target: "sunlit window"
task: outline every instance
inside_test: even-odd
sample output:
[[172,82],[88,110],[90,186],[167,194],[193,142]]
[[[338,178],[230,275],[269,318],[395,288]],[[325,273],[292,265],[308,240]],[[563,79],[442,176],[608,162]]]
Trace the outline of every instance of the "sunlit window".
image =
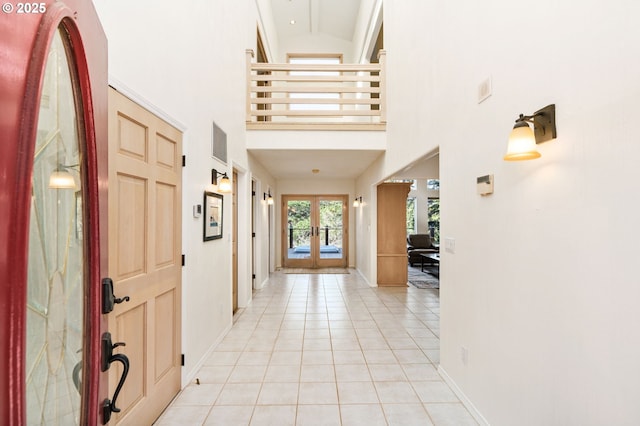
[[[319,100],[315,103],[293,103],[289,105],[289,109],[294,111],[309,110],[324,110],[331,111],[340,109],[340,105],[336,103],[334,104],[325,100],[340,99],[340,94],[333,92],[301,92],[299,93],[290,93],[290,98],[295,99]],[[340,65],[342,56],[328,57],[299,56],[289,56],[289,63],[305,65],[311,64],[314,65],[321,64]],[[289,75],[298,77],[311,76],[339,76],[339,71],[291,71]],[[309,82],[299,81],[302,84],[316,88],[321,88],[326,85],[332,85],[332,83],[316,82]]]

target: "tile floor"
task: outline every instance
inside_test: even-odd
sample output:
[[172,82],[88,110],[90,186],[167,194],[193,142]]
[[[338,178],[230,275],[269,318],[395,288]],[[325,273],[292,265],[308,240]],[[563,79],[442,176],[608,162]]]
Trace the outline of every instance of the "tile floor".
[[232,329],[211,355],[197,374],[200,384],[190,384],[176,398],[157,422],[156,426],[223,425],[367,425],[445,425],[460,426],[477,424],[437,372],[439,357],[439,298],[437,290],[409,288],[370,288],[357,273],[345,274],[285,274],[276,271],[262,290],[254,292],[253,303],[236,318]]

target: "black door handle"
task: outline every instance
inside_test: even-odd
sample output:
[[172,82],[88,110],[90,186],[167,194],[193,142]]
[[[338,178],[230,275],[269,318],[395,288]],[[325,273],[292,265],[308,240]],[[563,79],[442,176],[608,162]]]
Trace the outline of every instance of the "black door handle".
[[119,346],[125,346],[125,343],[121,342],[112,344],[111,333],[105,332],[102,337],[102,371],[108,370],[113,362],[120,362],[123,366],[123,371],[113,396],[112,400],[106,398],[103,402],[102,408],[103,412],[103,424],[106,424],[110,421],[112,412],[121,412],[121,409],[116,406],[116,402],[120,392],[128,375],[130,364],[128,357],[123,354],[113,354],[113,349]]
[[116,407],[116,401],[118,396],[127,377],[129,371],[130,365],[129,360],[127,356],[123,354],[116,354],[111,357],[110,362],[121,362],[123,365],[123,372],[117,386],[113,396],[113,401],[105,400],[105,405],[108,404],[108,407],[111,412],[121,412],[121,409]]
[[107,314],[113,311],[115,304],[119,304],[130,300],[130,296],[125,296],[122,298],[116,298],[114,294],[113,283],[112,279],[108,278],[104,278],[102,281],[102,313]]
[[78,392],[78,393],[82,394],[82,390],[81,373],[83,365],[82,360],[79,360],[75,365],[72,372],[72,379],[75,387]]

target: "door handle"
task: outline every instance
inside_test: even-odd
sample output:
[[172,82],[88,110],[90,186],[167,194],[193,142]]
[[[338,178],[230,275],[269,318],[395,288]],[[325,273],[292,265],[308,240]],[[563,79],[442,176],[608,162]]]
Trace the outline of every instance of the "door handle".
[[81,373],[83,365],[82,360],[79,360],[75,365],[72,372],[72,379],[75,387],[79,394],[82,394],[82,390]]
[[[83,361],[81,358],[75,365],[72,371],[72,380],[76,389],[81,396],[82,394],[82,379],[81,374],[83,367]],[[75,353],[80,353],[82,352],[82,348],[81,348]]]
[[113,311],[115,304],[119,304],[130,300],[130,296],[125,296],[122,298],[116,298],[114,294],[113,283],[112,278],[104,278],[102,281],[102,313],[107,314]]
[[[122,410],[116,407],[116,403],[118,396],[127,377],[129,371],[130,365],[129,360],[127,356],[123,354],[114,354],[110,359],[110,363],[119,362],[123,364],[123,372],[117,386],[113,396],[113,400],[105,399],[103,409],[104,418],[108,413],[109,419],[112,411],[118,413]],[[110,420],[106,420],[107,423]]]
[[123,354],[113,354],[113,349],[119,346],[126,346],[125,342],[112,343],[110,332],[105,332],[102,337],[102,372],[108,370],[113,362],[120,362],[123,366],[123,371],[113,396],[112,400],[106,398],[103,402],[102,408],[103,412],[103,424],[106,424],[110,421],[112,412],[120,413],[121,409],[116,406],[116,401],[129,373],[130,363],[128,357]]

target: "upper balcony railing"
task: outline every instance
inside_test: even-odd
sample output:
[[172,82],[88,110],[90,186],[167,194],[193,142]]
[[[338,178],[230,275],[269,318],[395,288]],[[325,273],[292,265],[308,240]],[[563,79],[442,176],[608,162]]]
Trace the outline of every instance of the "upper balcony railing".
[[252,62],[253,54],[252,50],[247,50],[247,90],[246,129],[303,130],[386,130],[385,98],[385,51],[379,51],[379,63],[365,64],[277,64]]

